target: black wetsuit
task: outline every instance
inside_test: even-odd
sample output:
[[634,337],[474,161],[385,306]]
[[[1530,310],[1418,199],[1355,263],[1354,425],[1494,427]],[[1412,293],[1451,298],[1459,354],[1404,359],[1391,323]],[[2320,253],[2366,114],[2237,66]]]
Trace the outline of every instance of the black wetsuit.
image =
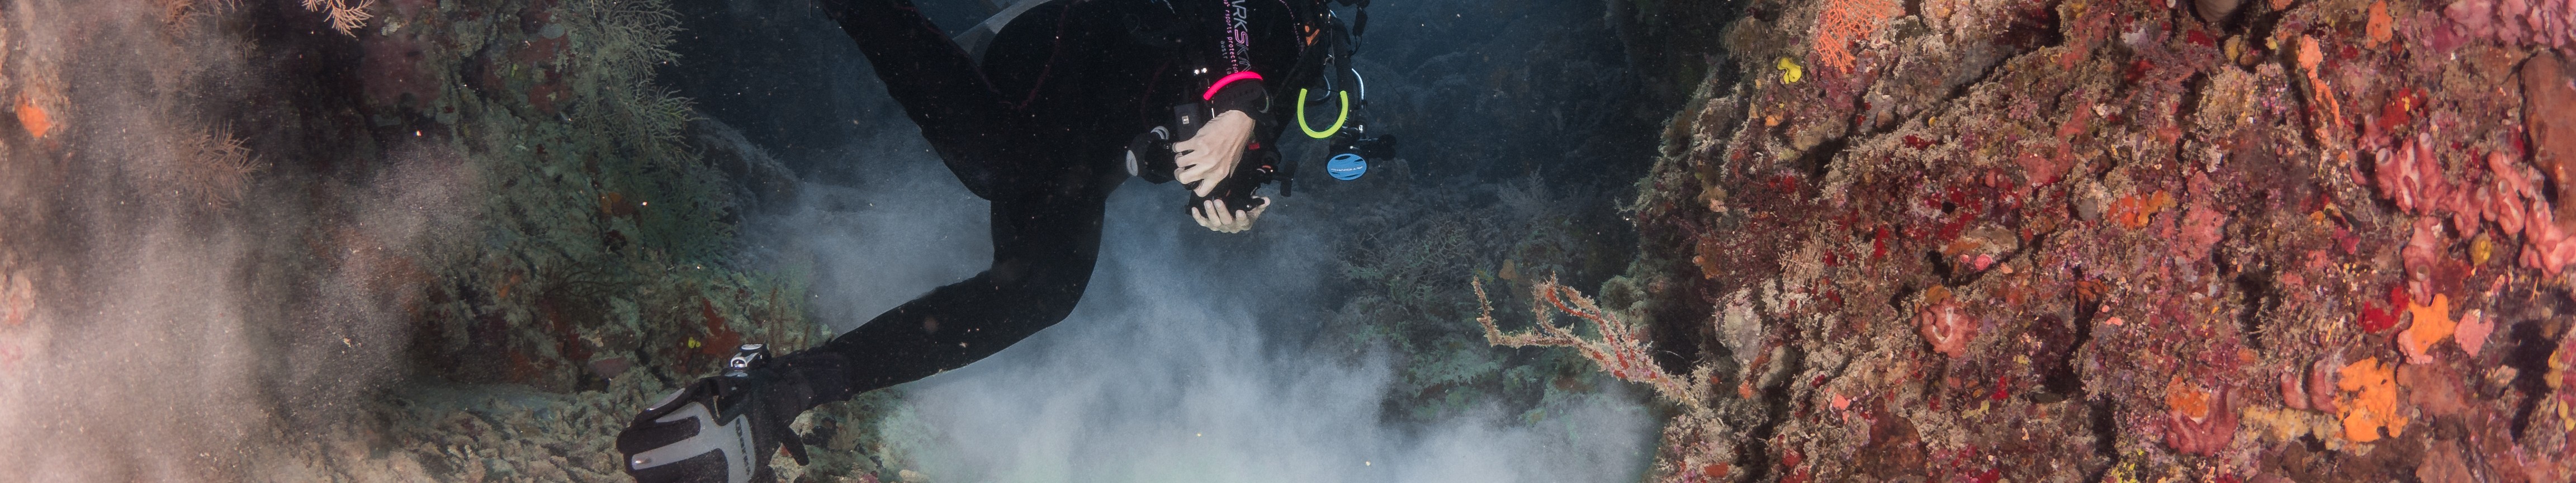
[[[1122,155],[1134,136],[1172,120],[1172,106],[1196,102],[1258,114],[1279,91],[1298,82],[1284,77],[1306,48],[1296,20],[1311,12],[1306,0],[1055,0],[1021,13],[993,38],[979,65],[906,0],[818,0],[867,55],[881,78],[949,168],[978,196],[991,202],[992,266],[970,279],[937,288],[815,348],[776,358],[782,374],[811,390],[806,407],[921,378],[979,360],[1064,319],[1081,298],[1098,256],[1106,198],[1129,177]],[[1271,77],[1265,82],[1232,82],[1215,94],[1207,90],[1221,78],[1244,70]],[[1254,145],[1273,143],[1281,129],[1265,121],[1252,135]]]

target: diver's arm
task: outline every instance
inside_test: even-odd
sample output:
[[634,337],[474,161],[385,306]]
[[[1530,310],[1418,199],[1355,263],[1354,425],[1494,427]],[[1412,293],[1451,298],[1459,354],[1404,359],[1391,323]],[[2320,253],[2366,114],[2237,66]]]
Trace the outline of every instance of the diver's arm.
[[[1206,71],[1200,75],[1213,81],[1197,98],[1214,116],[1172,145],[1175,178],[1198,199],[1189,209],[1195,222],[1211,230],[1228,233],[1244,232],[1266,209],[1271,200],[1228,190],[1251,190],[1254,185],[1226,186],[1227,179],[1256,168],[1265,174],[1275,168],[1268,166],[1246,166],[1252,148],[1275,144],[1280,126],[1270,120],[1273,94],[1263,74],[1284,74],[1302,47],[1292,32],[1289,12],[1270,3],[1239,0],[1187,0],[1200,19],[1215,23],[1200,31],[1215,37],[1199,44]],[[1228,206],[1226,198],[1251,206]]]
[[1216,188],[1219,182],[1235,171],[1244,153],[1255,123],[1250,116],[1239,110],[1229,110],[1217,115],[1187,139],[1174,143],[1173,148],[1175,167],[1174,178],[1195,195],[1201,197],[1209,196]]

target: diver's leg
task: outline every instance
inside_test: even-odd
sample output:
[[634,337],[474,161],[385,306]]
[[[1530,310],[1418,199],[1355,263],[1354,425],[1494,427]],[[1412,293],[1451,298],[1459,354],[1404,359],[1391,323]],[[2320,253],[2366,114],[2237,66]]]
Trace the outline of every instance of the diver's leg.
[[923,378],[941,371],[958,368],[995,353],[1067,317],[1084,293],[1097,258],[1106,193],[1125,173],[1112,177],[1083,173],[1058,181],[1073,181],[995,202],[992,215],[995,262],[988,270],[965,281],[939,287],[817,347],[777,358],[779,368],[810,386],[812,398],[808,406],[845,399],[859,393]]
[[892,97],[898,101],[951,170],[978,196],[990,199],[1003,189],[994,186],[1010,167],[1001,165],[1040,154],[1026,151],[1035,134],[1009,97],[997,91],[973,59],[907,0],[817,0],[829,18],[838,23],[867,56]]
[[1135,98],[1106,103],[1086,95],[1116,98],[1115,89],[1141,89],[1142,75],[1097,75],[1095,71],[1124,65],[1104,62],[1121,59],[1111,22],[1100,21],[1108,12],[1091,8],[1068,15],[1077,2],[1058,2],[1025,12],[990,48],[994,84],[1033,94],[1011,103],[1025,105],[1023,119],[1047,119],[1061,123],[1009,141],[1025,145],[1008,147],[1027,154],[992,194],[991,232],[995,260],[988,270],[965,281],[939,287],[817,347],[777,359],[786,374],[811,386],[812,404],[844,399],[859,393],[914,380],[977,361],[1064,319],[1084,293],[1097,258],[1107,195],[1128,177],[1121,166],[1104,161],[1138,129],[1110,129],[1113,125],[1139,124]]

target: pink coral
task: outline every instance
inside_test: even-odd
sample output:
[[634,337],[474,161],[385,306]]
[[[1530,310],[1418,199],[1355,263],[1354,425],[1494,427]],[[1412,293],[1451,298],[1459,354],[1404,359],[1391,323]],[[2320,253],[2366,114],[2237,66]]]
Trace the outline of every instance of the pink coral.
[[2341,357],[2335,356],[2315,361],[2307,367],[2303,378],[2300,369],[2294,366],[2280,375],[2278,382],[2284,404],[2292,409],[2311,410],[2334,414],[2340,410],[2336,402],[2337,368],[2343,365]]
[[[2179,452],[2203,455],[2214,455],[2231,443],[2238,424],[2238,415],[2229,402],[2229,392],[2225,387],[2214,391],[2202,391],[2196,388],[2180,388],[2184,397],[2178,398],[2171,392],[2177,390],[2169,388],[2169,406],[2174,406],[2165,416],[2165,443]],[[2204,399],[2192,404],[2173,404],[2175,399],[2196,399]]]
[[2467,314],[2463,315],[2458,324],[2454,337],[2466,353],[2473,357],[2477,356],[2495,328],[2495,323],[2492,317],[2485,316],[2480,310],[2470,310]]
[[1956,303],[1947,299],[1945,290],[1941,290],[1943,297],[1927,305],[1918,312],[1915,322],[1919,333],[1936,351],[1953,358],[1963,357],[1969,342],[1974,336],[1979,324],[1976,318],[1963,312],[1962,308]]
[[2555,220],[2554,211],[2542,195],[2540,176],[2525,169],[2514,158],[2503,153],[2489,153],[2487,160],[2497,179],[2496,190],[2488,199],[2483,200],[2492,219],[2511,217],[2523,228],[2521,234],[2526,243],[2521,260],[2525,266],[2543,269],[2546,274],[2554,275],[2569,263],[2576,263],[2576,235]]
[[2178,254],[2189,260],[2198,260],[2207,257],[2213,246],[2223,238],[2223,228],[2229,219],[2226,215],[2210,208],[2195,206],[2185,213],[2182,226],[2181,243],[2174,246]]
[[2413,138],[2407,139],[2394,149],[2378,149],[2372,180],[2403,211],[2420,214],[2448,199],[2453,189],[2443,178],[2439,159],[2432,151],[2432,144],[2425,134],[2420,133]]
[[2335,369],[2343,365],[2340,355],[2316,361],[2310,365],[2306,387],[2311,408],[2321,412],[2334,413],[2340,409],[2336,401],[2335,387],[2339,383]]
[[2311,408],[2308,396],[2302,383],[2302,379],[2295,369],[2278,374],[2278,385],[2284,405],[2293,409],[2307,410]]
[[[2396,146],[2379,148],[2370,181],[2404,212],[2446,218],[2464,236],[2476,234],[2482,220],[2495,222],[2505,234],[2521,236],[2525,244],[2520,260],[2524,266],[2538,268],[2551,276],[2576,259],[2576,234],[2556,223],[2554,211],[2543,194],[2540,175],[2512,155],[2501,152],[2486,153],[2482,167],[2472,161],[2471,174],[2485,172],[2486,182],[2460,186],[2445,180],[2441,159],[2429,134],[2420,132]],[[2427,240],[2426,227],[2419,224],[2404,254],[2411,279],[2434,266],[2432,258],[2438,253],[2439,236]]]
[[2407,286],[2414,298],[2423,299],[2436,295],[2431,287],[2432,274],[2442,250],[2442,230],[2439,221],[2429,217],[2415,219],[2407,244],[2401,250],[2401,258],[2407,277]]
[[2470,36],[2492,39],[2505,44],[2540,44],[2563,48],[2576,42],[2576,0],[2463,0],[2450,4],[2442,13]]

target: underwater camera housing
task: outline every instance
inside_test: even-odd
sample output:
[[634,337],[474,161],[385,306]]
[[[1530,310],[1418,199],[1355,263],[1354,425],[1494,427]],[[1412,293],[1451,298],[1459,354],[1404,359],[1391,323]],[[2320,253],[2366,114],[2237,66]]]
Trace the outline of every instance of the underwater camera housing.
[[[1174,107],[1173,121],[1165,126],[1158,126],[1133,138],[1125,154],[1126,168],[1130,174],[1156,184],[1173,181],[1177,165],[1173,148],[1174,143],[1188,140],[1214,114],[1202,104],[1192,103]],[[1208,196],[1192,196],[1185,208],[1194,208],[1211,199],[1220,200],[1231,209],[1248,211],[1262,205],[1264,201],[1254,195],[1254,190],[1277,179],[1280,156],[1274,146],[1256,140],[1248,144],[1233,173],[1221,180]],[[1267,122],[1255,121],[1265,127]]]

